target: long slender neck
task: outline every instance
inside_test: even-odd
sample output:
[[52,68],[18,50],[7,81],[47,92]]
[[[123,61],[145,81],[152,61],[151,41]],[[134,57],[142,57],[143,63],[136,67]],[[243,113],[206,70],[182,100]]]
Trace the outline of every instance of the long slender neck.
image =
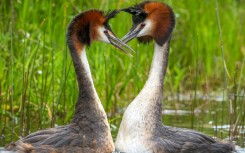
[[87,60],[85,48],[81,45],[80,46],[79,50],[77,49],[73,43],[68,41],[68,44],[73,61],[74,66],[77,78],[79,89],[79,96],[76,104],[75,111],[73,119],[73,122],[82,126],[93,123],[94,124],[100,124],[103,126],[108,126],[108,123],[106,115],[100,100],[95,89],[92,78],[88,62]]
[[[84,94],[86,94],[87,97],[95,99],[100,102],[100,100],[99,99],[93,83],[92,77],[89,65],[86,54],[86,52],[85,48],[82,48],[81,51],[77,52],[78,51],[71,51],[71,54],[73,59],[73,63],[74,65],[77,78],[79,90],[79,95]],[[80,97],[83,98],[85,97]]]
[[146,120],[149,120],[149,122],[154,122],[151,124],[162,124],[162,103],[163,87],[163,83],[168,63],[169,44],[169,40],[163,44],[163,46],[160,46],[156,43],[155,43],[153,59],[150,71],[147,82],[146,83],[140,93],[133,102],[134,103],[138,103],[135,105],[140,105],[136,107],[138,107],[142,106],[143,108],[139,110],[143,113],[142,114]]
[[148,138],[155,134],[158,129],[161,129],[162,125],[162,102],[163,86],[163,82],[167,67],[168,62],[169,44],[169,40],[162,45],[164,46],[160,46],[155,43],[153,59],[148,79],[143,88],[136,98],[130,104],[126,110],[123,117],[115,143],[117,150],[126,151],[125,148],[128,148],[127,141],[129,141],[134,137],[138,137],[139,141],[144,140],[150,140]]
[[[149,88],[152,90],[157,91],[159,92],[159,96],[162,96],[163,87],[163,83],[166,72],[167,67],[168,63],[169,44],[169,41],[167,41],[167,42],[162,45],[164,46],[160,46],[156,43],[155,43],[153,59],[149,75],[146,83],[143,89],[142,90],[148,89]],[[158,102],[160,101],[155,101]],[[161,100],[160,98],[159,100]]]

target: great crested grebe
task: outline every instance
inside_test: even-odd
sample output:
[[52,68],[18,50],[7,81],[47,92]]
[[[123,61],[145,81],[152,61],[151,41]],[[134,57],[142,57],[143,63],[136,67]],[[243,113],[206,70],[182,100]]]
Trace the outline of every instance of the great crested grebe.
[[113,33],[108,23],[109,19],[115,16],[119,12],[115,10],[107,14],[98,10],[90,10],[81,13],[73,18],[67,29],[67,42],[73,62],[77,78],[79,89],[79,94],[76,105],[74,116],[71,124],[48,129],[35,132],[23,138],[18,141],[7,146],[5,149],[20,152],[53,152],[66,152],[107,153],[111,152],[115,149],[107,117],[100,100],[95,89],[85,51],[86,46],[90,46],[93,41],[100,41],[112,44],[126,53],[131,53],[121,47],[126,47],[132,51],[131,48],[119,40]]
[[129,33],[122,38],[125,43],[136,37],[140,43],[147,43],[153,40],[155,41],[154,54],[149,76],[144,87],[134,100],[130,104],[127,108],[123,116],[115,144],[116,151],[131,153],[231,153],[234,149],[233,145],[228,143],[217,142],[212,138],[201,133],[191,130],[164,126],[162,122],[162,105],[163,83],[166,72],[171,35],[175,25],[175,19],[174,14],[171,8],[165,4],[160,2],[153,2],[147,1],[143,3],[121,10],[132,14],[133,25]]

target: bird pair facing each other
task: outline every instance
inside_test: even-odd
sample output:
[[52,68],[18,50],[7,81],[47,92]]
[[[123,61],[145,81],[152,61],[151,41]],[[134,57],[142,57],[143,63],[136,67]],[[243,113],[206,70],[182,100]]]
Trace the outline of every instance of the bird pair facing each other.
[[[175,25],[175,21],[174,14],[171,8],[163,3],[146,1],[140,4],[121,10],[133,14],[133,25],[129,33],[121,41],[113,34],[108,23],[109,19],[116,15],[119,11],[114,11],[106,15],[102,11],[92,10],[81,13],[74,18],[69,25],[67,31],[67,42],[76,72],[79,89],[79,96],[77,100],[74,116],[71,124],[54,128],[39,131],[29,135],[10,145],[5,148],[19,152],[86,152],[107,153],[115,151],[133,153],[211,153],[225,153],[232,152],[233,148],[232,144],[217,142],[211,138],[198,132],[190,130],[169,127],[162,124],[162,103],[163,83],[168,61],[168,53],[171,34]],[[86,55],[85,46],[89,46],[95,40],[103,41],[113,45],[125,52],[130,53],[122,47],[133,50],[123,42],[127,42],[136,37],[140,42],[147,43],[154,39],[155,45],[153,60],[149,76],[147,81],[144,87],[139,94],[128,107],[124,114],[114,146],[106,114],[103,108],[100,100],[94,87],[90,70]]]

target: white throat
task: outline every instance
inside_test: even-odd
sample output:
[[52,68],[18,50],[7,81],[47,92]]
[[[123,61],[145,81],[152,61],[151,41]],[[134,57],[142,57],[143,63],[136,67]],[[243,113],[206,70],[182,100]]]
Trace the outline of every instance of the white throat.
[[155,43],[153,60],[148,79],[144,87],[135,99],[130,104],[127,108],[124,114],[119,130],[115,144],[118,151],[131,152],[141,152],[146,149],[144,145],[145,142],[152,133],[151,129],[154,129],[155,126],[162,125],[162,103],[163,83],[165,72],[166,72],[168,55],[168,47],[169,43],[167,41],[163,46],[159,46],[159,45]]
[[91,82],[93,82],[91,73],[89,65],[86,54],[86,50],[84,48],[81,52],[80,57],[81,61],[84,66],[85,71],[88,76],[89,77]]
[[[92,87],[94,92],[93,92],[98,100],[100,101],[98,95],[94,86],[94,85],[91,73],[90,67],[87,59],[86,52],[85,48],[81,51],[80,58],[85,70],[85,76],[86,74],[92,84]],[[103,109],[102,104],[101,106],[102,108],[100,109]]]
[[151,68],[149,74],[148,79],[145,85],[146,86],[150,86],[154,88],[157,88],[155,87],[163,84],[163,73],[165,67],[166,69],[166,65],[163,64],[167,62],[167,59],[165,55],[167,51],[166,46],[160,46],[156,43],[155,42],[154,53]]

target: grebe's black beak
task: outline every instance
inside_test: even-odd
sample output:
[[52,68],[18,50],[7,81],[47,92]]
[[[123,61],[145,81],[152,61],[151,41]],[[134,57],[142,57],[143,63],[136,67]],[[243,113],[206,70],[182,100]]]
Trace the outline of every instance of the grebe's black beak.
[[144,28],[145,24],[134,24],[130,30],[121,40],[125,43],[129,42],[131,40],[136,37],[137,37],[137,36],[142,29]]
[[[115,36],[110,30],[108,30],[104,31],[105,34],[108,39],[112,45],[113,45],[122,51],[130,56],[132,56],[132,53],[131,52],[135,53],[135,51],[130,47]],[[129,51],[125,50],[128,49],[129,49]]]

